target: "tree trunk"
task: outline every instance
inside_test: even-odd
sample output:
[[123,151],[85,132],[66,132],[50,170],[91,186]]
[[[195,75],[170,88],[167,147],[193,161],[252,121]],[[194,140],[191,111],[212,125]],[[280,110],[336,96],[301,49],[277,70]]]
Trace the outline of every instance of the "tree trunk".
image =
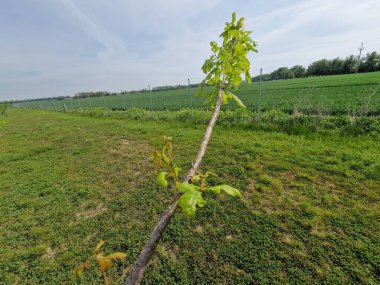
[[[133,270],[124,284],[125,285],[133,285],[140,284],[146,267],[151,257],[160,238],[162,233],[171,219],[176,210],[178,205],[178,200],[181,195],[177,192],[173,197],[173,199],[171,203],[168,207],[165,212],[157,223],[148,241],[143,249],[140,254],[136,262]],[[199,167],[206,150],[208,144],[216,121],[218,117],[222,103],[222,95],[224,89],[220,88],[218,94],[217,102],[213,111],[213,114],[205,133],[204,137],[194,162],[191,167],[188,171],[185,177],[181,182],[188,182],[193,175],[195,174]]]

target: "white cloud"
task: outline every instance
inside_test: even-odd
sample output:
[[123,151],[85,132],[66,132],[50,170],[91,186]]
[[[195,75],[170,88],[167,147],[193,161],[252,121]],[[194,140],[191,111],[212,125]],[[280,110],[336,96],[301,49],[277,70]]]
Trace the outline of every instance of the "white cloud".
[[[102,90],[139,89],[147,86],[186,83],[188,76],[195,82],[201,80],[200,66],[210,53],[209,44],[221,31],[233,10],[247,19],[246,26],[254,31],[253,35],[259,46],[259,54],[252,55],[255,74],[261,66],[267,73],[281,66],[306,65],[318,59],[350,55],[364,41],[368,51],[378,49],[380,42],[378,34],[380,2],[376,0],[366,0],[359,2],[351,0],[320,0],[298,1],[280,0],[268,2],[263,0],[247,1],[153,0],[117,0],[113,1],[89,0],[58,0],[51,2],[35,1],[26,9],[21,9],[28,1],[6,1],[0,5],[0,26],[7,26],[7,30],[0,28],[0,62],[0,99],[17,99],[50,96],[68,95],[87,90]],[[4,11],[12,11],[13,15],[6,15]]]
[[[272,11],[257,18],[252,22],[257,23],[259,47],[258,64],[264,67],[267,72],[279,67],[300,64],[306,65],[318,59],[325,58],[344,57],[356,52],[356,48],[362,41],[371,43],[371,50],[378,50],[379,44],[378,29],[380,22],[378,15],[380,8],[380,2],[367,0],[359,2],[350,0],[321,1],[317,0],[313,0],[300,3],[296,3],[278,11]],[[373,45],[373,41],[377,43],[377,46]]]

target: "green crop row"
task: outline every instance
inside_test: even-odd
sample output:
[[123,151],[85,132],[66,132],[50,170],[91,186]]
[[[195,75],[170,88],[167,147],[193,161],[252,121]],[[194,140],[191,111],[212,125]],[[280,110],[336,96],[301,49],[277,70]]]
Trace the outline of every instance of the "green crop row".
[[[310,114],[341,115],[345,114],[358,115],[380,115],[380,72],[367,73],[316,77],[269,81],[262,82],[262,93],[259,99],[259,83],[243,84],[236,93],[250,110],[279,110],[283,112],[295,114],[300,113]],[[206,109],[205,98],[201,96],[196,96],[196,89],[192,88],[189,95],[189,89],[181,89],[148,93],[121,93],[113,96],[84,98],[73,98],[61,100],[45,100],[22,102],[15,105],[19,107],[66,110],[102,107],[113,109],[127,109],[135,107],[156,110],[179,110],[185,108]]]

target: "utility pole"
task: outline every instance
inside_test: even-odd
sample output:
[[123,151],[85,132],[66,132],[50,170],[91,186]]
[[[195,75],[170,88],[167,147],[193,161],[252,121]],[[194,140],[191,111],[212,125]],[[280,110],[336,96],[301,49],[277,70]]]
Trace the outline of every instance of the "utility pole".
[[104,103],[104,107],[107,108],[105,98],[104,93],[102,93],[103,103]]
[[80,111],[82,112],[82,108],[80,102],[79,96],[77,96],[77,99]]
[[188,85],[189,93],[189,97],[190,103],[191,113],[193,113],[193,106],[192,102],[191,89],[190,79],[188,79]]
[[254,81],[255,80],[251,79],[252,89],[252,95],[251,108],[252,112],[254,110],[255,100],[254,95],[255,97],[255,88]]
[[126,106],[125,101],[123,90],[121,90],[121,95],[124,109],[124,112],[126,110]]
[[359,65],[360,65],[360,61],[362,50],[366,49],[365,48],[364,46],[363,48],[363,43],[362,41],[361,46],[362,47],[358,48],[359,52],[359,56],[358,57],[356,69],[355,73],[359,72],[358,71]]
[[89,93],[88,96],[90,103],[91,110],[93,110],[93,107],[91,97]]
[[261,102],[262,86],[262,68],[260,68],[260,73],[259,90],[258,105],[258,112],[262,111],[261,110]]
[[152,98],[152,94],[150,85],[149,86],[150,103],[150,110],[152,110],[153,104]]

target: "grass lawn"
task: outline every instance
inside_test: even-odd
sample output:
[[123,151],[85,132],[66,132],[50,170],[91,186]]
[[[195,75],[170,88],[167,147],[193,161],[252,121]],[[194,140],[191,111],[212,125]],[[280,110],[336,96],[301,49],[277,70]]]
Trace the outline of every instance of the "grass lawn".
[[[215,183],[226,182],[242,191],[243,199],[221,196],[205,195],[208,205],[198,210],[195,220],[189,220],[178,210],[165,232],[143,280],[143,284],[380,284],[380,138],[327,135],[289,135],[284,133],[222,128],[217,126],[202,166],[203,171],[211,170],[218,175],[209,181]],[[79,279],[72,275],[73,268],[92,254],[94,247],[101,239],[105,239],[104,252],[122,251],[128,254],[126,261],[107,272],[113,284],[121,284],[147,239],[152,228],[169,202],[172,194],[155,186],[151,150],[164,134],[172,136],[178,164],[184,169],[188,168],[195,155],[204,131],[204,125],[190,126],[176,122],[125,120],[106,118],[94,118],[48,111],[10,109],[5,124],[0,123],[0,284],[101,284],[100,273],[93,267]]]

